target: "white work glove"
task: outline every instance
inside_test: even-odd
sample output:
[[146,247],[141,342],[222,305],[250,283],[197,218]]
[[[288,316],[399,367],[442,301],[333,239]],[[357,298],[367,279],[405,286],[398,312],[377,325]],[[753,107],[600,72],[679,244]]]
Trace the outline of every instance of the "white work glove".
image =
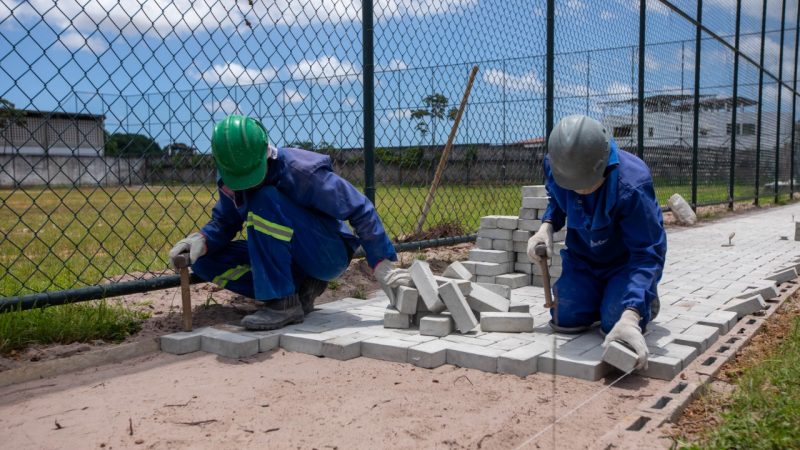
[[547,251],[547,257],[552,259],[553,253],[553,227],[551,223],[545,221],[541,226],[537,232],[528,240],[527,253],[531,262],[538,263],[540,262],[540,258],[535,252],[536,245],[545,244]]
[[203,234],[198,232],[190,235],[178,242],[169,252],[169,259],[173,269],[177,270],[177,269],[174,259],[180,254],[188,252],[189,254],[191,263],[193,264],[202,256],[206,253],[207,249],[206,244],[206,240]]
[[412,280],[408,269],[395,268],[393,262],[387,259],[383,259],[378,263],[374,269],[374,275],[384,291],[390,299],[394,300],[394,296],[393,289],[402,286],[412,286]]
[[649,354],[643,334],[639,325],[641,319],[639,313],[632,309],[626,309],[622,314],[619,320],[605,338],[602,348],[606,348],[611,342],[616,341],[624,344],[633,350],[637,355],[636,369],[646,369]]

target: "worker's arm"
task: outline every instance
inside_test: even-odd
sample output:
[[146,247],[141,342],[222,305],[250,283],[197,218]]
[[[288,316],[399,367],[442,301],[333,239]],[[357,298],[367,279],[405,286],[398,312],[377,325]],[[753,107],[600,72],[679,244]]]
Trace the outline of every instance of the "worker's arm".
[[210,221],[201,229],[201,233],[205,236],[208,253],[214,253],[225,246],[233,240],[237,233],[241,231],[243,224],[243,220],[238,212],[234,202],[234,192],[223,185],[220,185],[219,194],[219,199],[212,210]]
[[642,317],[646,317],[645,310],[645,293],[652,288],[653,284],[663,271],[666,251],[666,235],[664,229],[659,205],[656,199],[652,183],[648,182],[637,188],[627,190],[622,196],[618,204],[622,206],[620,224],[624,244],[631,254],[626,268],[628,281],[627,288],[621,301],[626,308],[635,308]]
[[348,182],[332,171],[326,164],[313,171],[312,179],[303,184],[309,188],[302,194],[301,203],[320,211],[339,220],[348,221],[358,236],[364,249],[369,266],[373,268],[382,260],[397,261],[397,256],[393,246],[371,201]]
[[555,190],[559,189],[556,185],[550,167],[549,158],[545,157],[543,165],[546,179],[545,186],[550,199],[546,210],[541,219],[544,222],[552,223],[553,231],[558,232],[564,227],[566,220],[566,213],[558,204],[556,200]]

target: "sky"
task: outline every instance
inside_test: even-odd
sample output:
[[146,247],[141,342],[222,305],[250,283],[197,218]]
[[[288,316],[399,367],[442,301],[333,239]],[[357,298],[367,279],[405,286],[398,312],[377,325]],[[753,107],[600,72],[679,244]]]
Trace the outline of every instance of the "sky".
[[[342,149],[363,145],[361,0],[254,1],[168,0],[0,0],[0,96],[14,102],[17,108],[103,114],[108,132],[142,133],[154,137],[161,146],[180,141],[207,153],[213,123],[234,112],[260,118],[277,146],[297,141],[329,142]],[[456,142],[510,143],[544,135],[545,0],[375,0],[374,30],[376,75],[376,146],[402,146],[444,142],[450,127],[442,120],[428,136],[419,135],[410,116],[423,97],[436,91],[445,95],[453,107],[460,101],[470,66],[478,63],[480,71]],[[632,97],[637,85],[638,0],[556,0],[556,118],[572,113],[611,114],[604,102]],[[645,90],[649,93],[693,93],[695,27],[656,0],[648,0]],[[704,39],[701,50],[701,94],[731,96],[733,53],[712,39]],[[759,61],[762,3],[758,0],[743,0],[741,46],[744,53]],[[780,60],[781,1],[768,0],[764,66],[777,77]],[[702,20],[715,32],[728,37],[734,34],[735,0],[705,0]],[[794,72],[797,0],[787,0],[782,77],[791,81]],[[747,61],[740,62],[740,95],[757,99],[758,71]],[[777,110],[778,84],[767,75],[763,91],[765,112]],[[673,0],[674,4],[695,17],[695,1]],[[782,90],[783,111],[791,109],[791,92]]]

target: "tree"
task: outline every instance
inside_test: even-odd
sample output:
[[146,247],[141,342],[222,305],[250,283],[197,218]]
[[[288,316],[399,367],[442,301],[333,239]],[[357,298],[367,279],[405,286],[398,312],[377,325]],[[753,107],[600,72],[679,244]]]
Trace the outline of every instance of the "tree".
[[25,124],[25,110],[15,109],[15,104],[1,97],[0,98],[0,131],[4,131],[8,127],[13,124],[19,125],[21,126]]
[[435,145],[437,138],[437,124],[442,120],[446,119],[450,121],[454,120],[458,110],[455,108],[446,109],[448,102],[447,97],[440,93],[434,93],[426,96],[422,100],[424,107],[411,111],[411,118],[417,121],[415,127],[420,134],[423,141],[428,133],[431,132],[431,145]]
[[105,150],[106,156],[136,157],[155,156],[159,156],[165,154],[155,140],[150,137],[138,134],[120,133],[114,133],[109,135],[106,141]]
[[297,140],[290,143],[288,147],[303,149],[325,154],[329,154],[337,150],[336,149],[333,144],[323,140],[315,144],[310,140]]

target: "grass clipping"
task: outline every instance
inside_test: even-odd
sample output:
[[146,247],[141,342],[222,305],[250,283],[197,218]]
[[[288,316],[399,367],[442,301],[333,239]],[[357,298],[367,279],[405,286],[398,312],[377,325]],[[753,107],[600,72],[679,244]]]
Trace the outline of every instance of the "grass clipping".
[[124,340],[127,336],[137,333],[141,328],[141,322],[147,318],[150,314],[130,310],[121,304],[98,301],[84,303],[72,304],[0,314],[0,354],[13,356],[17,352],[32,345],[65,344],[98,340],[117,342]]
[[677,426],[683,436],[676,439],[679,448],[800,448],[800,297],[796,294],[765,326],[745,349],[732,361],[724,366],[720,375],[720,381],[732,383],[734,390],[730,393],[722,393],[711,390],[689,406]]

